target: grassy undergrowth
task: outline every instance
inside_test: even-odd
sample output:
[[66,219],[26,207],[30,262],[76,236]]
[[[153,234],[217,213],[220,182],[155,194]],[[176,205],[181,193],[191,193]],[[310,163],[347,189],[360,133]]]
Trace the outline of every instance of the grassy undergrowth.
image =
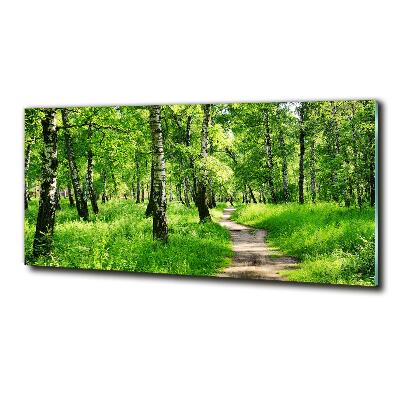
[[347,208],[325,203],[326,204],[306,205],[293,204],[277,205],[254,204],[238,208],[232,218],[240,223],[268,230],[268,242],[277,247],[284,253],[296,257],[299,261],[299,268],[282,273],[289,279],[293,281],[359,285],[374,285],[375,246],[374,237],[375,222],[374,217],[374,209],[370,208],[365,209]]
[[[33,260],[31,255],[38,205],[37,201],[32,201],[25,216],[25,253],[26,263],[30,265],[55,266],[74,268],[111,270],[192,275],[213,275],[228,264],[232,253],[229,233],[215,222],[202,224],[198,223],[197,209],[185,207],[179,203],[168,204],[169,245],[163,245],[152,240],[152,218],[144,219],[145,205],[137,204],[129,200],[113,200],[104,204],[99,204],[101,212],[89,222],[79,221],[75,208],[70,208],[67,202],[63,201],[61,210],[57,211],[54,238],[54,250],[51,257]],[[215,221],[222,215],[223,204],[211,211]]]

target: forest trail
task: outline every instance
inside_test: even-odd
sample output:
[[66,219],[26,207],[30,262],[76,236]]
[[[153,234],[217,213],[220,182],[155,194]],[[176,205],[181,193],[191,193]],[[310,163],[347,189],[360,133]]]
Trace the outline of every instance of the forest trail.
[[265,244],[266,231],[262,229],[258,229],[239,224],[231,220],[231,216],[235,208],[224,208],[223,217],[219,224],[230,231],[231,237],[233,244],[234,257],[231,265],[223,270],[217,277],[226,277],[244,279],[257,279],[281,281],[287,280],[278,273],[281,271],[296,268],[297,262],[293,257],[285,256],[280,255],[277,250]]

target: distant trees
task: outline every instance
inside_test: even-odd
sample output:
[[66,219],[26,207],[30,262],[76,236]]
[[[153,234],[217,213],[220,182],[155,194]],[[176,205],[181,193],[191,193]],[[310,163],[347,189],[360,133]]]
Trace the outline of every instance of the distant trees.
[[235,139],[232,150],[237,156],[234,161],[231,157],[229,164],[235,171],[234,178],[235,189],[242,192],[243,202],[254,201],[251,191],[259,196],[260,200],[273,203],[295,201],[301,203],[323,201],[333,201],[348,207],[352,205],[373,205],[375,196],[374,186],[375,178],[375,101],[355,101],[296,102],[261,104],[236,104],[228,106],[229,111],[224,119],[225,127],[232,130]]

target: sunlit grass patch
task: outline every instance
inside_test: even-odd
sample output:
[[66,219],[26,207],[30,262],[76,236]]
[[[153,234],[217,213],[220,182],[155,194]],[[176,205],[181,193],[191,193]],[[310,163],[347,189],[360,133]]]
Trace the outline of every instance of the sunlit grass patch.
[[[25,221],[25,253],[27,263],[31,265],[57,266],[73,268],[114,270],[188,275],[213,275],[228,264],[232,255],[229,233],[215,222],[211,222],[199,225],[197,211],[194,207],[188,208],[179,203],[168,204],[169,241],[167,245],[152,240],[152,218],[144,218],[145,205],[135,203],[129,200],[113,200],[104,204],[100,204],[100,213],[96,216],[92,216],[90,223],[79,220],[75,209],[68,206],[67,202],[62,201],[62,209],[57,212],[54,236],[54,251],[50,257],[32,260],[31,254],[37,210],[37,202],[31,202]],[[222,205],[211,211],[215,221],[221,216],[223,207]]]

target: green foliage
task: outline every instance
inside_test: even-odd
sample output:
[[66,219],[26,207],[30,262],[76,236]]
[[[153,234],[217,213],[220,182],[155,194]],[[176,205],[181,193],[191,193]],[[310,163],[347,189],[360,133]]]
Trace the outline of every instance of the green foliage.
[[[199,225],[196,209],[183,207],[178,201],[193,205],[197,200],[198,181],[205,180],[207,205],[211,207],[218,201],[280,203],[276,206],[257,205],[239,211],[240,218],[267,228],[279,247],[301,259],[301,268],[287,274],[289,279],[331,283],[371,284],[374,278],[373,209],[375,194],[375,101],[336,101],[221,104],[211,104],[207,157],[201,157],[201,138],[204,113],[201,105],[161,105],[161,124],[163,133],[170,242],[167,247],[152,242],[151,219],[143,219],[144,207],[150,199],[152,154],[152,141],[149,123],[149,112],[147,106],[69,107],[66,127],[61,116],[61,109],[57,109],[58,160],[57,177],[58,192],[66,193],[66,189],[71,186],[71,168],[67,159],[65,140],[68,131],[77,172],[74,187],[82,192],[82,201],[112,201],[101,205],[99,215],[90,215],[89,224],[77,220],[77,210],[64,205],[57,215],[54,240],[55,250],[51,258],[35,261],[47,265],[56,265],[191,274],[211,274],[226,261],[227,233],[215,224]],[[25,168],[26,200],[39,194],[42,171],[41,156],[43,148],[42,128],[43,108],[25,110]],[[29,261],[38,204],[27,201],[29,210],[26,216],[26,253]],[[286,203],[299,200],[300,186],[304,186],[304,201],[317,203],[299,207]],[[304,164],[299,162],[300,138],[304,148]],[[140,205],[131,204],[136,198]]]
[[[168,204],[168,218],[170,235],[168,246],[152,241],[152,220],[143,218],[145,206],[136,204],[131,200],[120,200],[108,201],[100,206],[100,214],[89,223],[77,220],[76,211],[68,206],[66,201],[62,199],[62,210],[58,212],[54,237],[54,252],[50,257],[32,260],[31,252],[38,202],[33,200],[25,220],[25,238],[26,260],[28,264],[35,265],[75,268],[144,272],[186,275],[213,275],[227,265],[232,254],[229,233],[214,222],[199,224],[197,212],[194,208],[188,208],[178,203]],[[215,219],[221,215],[221,207],[212,211]]]
[[375,254],[374,239],[374,208],[361,209],[340,207],[334,204],[323,203],[315,205],[300,205],[296,204],[276,205],[269,205],[257,204],[239,208],[234,215],[234,219],[243,224],[268,230],[267,240],[286,254],[292,255],[300,261],[299,268],[284,273],[290,281],[315,282],[337,284],[370,285],[374,283]]
[[374,284],[375,280],[375,237],[373,236],[369,239],[364,239],[362,243],[358,246],[356,254],[352,254],[343,262],[343,273],[346,274],[349,279],[359,278],[361,280],[366,280],[370,284]]

